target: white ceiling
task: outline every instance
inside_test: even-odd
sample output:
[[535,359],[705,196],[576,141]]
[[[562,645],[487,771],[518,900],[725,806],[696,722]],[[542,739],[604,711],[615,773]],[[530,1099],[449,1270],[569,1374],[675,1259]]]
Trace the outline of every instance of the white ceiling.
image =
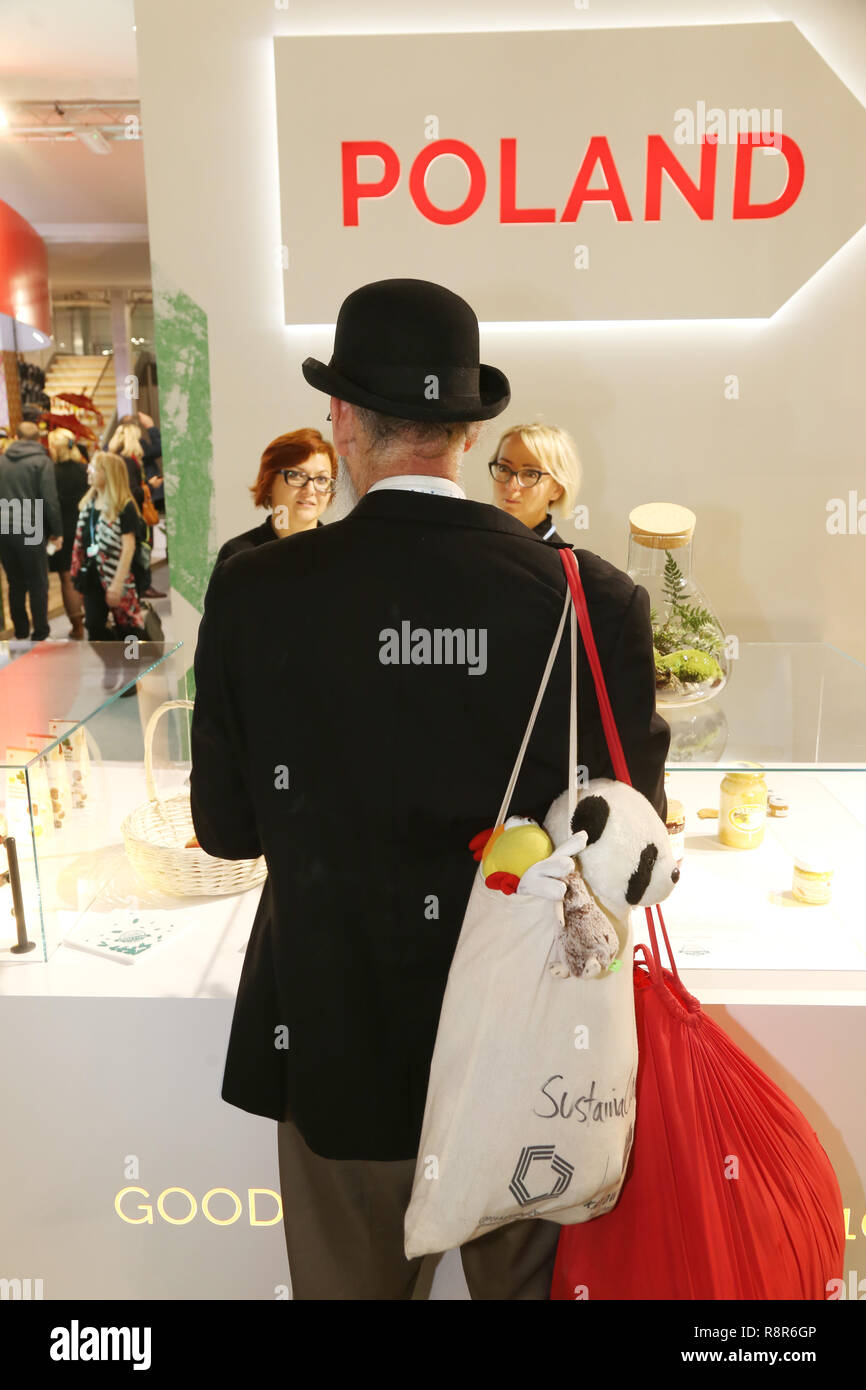
[[[0,197],[46,235],[52,290],[124,286],[140,288],[150,284],[142,142],[127,140],[111,141],[109,155],[95,155],[78,142],[10,141],[0,133]],[[26,100],[134,99],[138,96],[133,0],[85,0],[78,5],[62,0],[0,0],[0,105]]]
[[83,0],[78,5],[67,0],[0,0],[0,98],[36,99],[54,97],[98,96],[131,97],[138,95],[133,0]]

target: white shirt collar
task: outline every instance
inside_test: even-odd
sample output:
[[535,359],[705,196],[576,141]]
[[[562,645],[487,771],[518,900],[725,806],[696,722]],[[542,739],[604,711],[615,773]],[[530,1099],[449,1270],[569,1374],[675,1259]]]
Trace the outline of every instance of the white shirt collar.
[[445,477],[429,475],[396,475],[379,480],[368,489],[366,496],[374,491],[389,489],[404,490],[449,496],[466,500],[466,493],[460,485]]

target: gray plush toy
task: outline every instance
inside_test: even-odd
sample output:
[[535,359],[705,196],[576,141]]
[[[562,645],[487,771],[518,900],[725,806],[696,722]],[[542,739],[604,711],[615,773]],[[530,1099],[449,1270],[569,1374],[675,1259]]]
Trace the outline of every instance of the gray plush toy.
[[619,954],[620,944],[617,932],[590,892],[580,872],[576,871],[566,878],[566,892],[562,903],[563,917],[559,942],[566,974],[582,978],[593,978],[608,970]]

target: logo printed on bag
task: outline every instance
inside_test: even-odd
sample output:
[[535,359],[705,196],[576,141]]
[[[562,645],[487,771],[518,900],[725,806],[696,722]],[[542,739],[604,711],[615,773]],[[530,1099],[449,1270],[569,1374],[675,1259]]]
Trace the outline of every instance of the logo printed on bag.
[[[519,1205],[523,1206],[551,1197],[557,1196],[566,1190],[570,1183],[574,1172],[573,1166],[555,1152],[554,1145],[530,1145],[523,1148],[516,1166],[509,1188]],[[556,1175],[553,1186],[545,1192],[530,1192],[525,1181],[532,1164],[541,1162],[547,1165],[550,1172]]]

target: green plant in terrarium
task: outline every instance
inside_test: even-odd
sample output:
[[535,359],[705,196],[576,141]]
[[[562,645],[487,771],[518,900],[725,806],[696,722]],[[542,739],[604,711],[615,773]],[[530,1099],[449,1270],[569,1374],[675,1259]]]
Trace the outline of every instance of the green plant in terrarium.
[[663,593],[669,607],[666,621],[659,623],[657,610],[651,609],[651,616],[657,684],[687,687],[698,682],[723,678],[723,671],[717,659],[723,650],[723,636],[710,611],[700,605],[687,602],[686,581],[671,553],[665,550],[666,559],[663,582]]

